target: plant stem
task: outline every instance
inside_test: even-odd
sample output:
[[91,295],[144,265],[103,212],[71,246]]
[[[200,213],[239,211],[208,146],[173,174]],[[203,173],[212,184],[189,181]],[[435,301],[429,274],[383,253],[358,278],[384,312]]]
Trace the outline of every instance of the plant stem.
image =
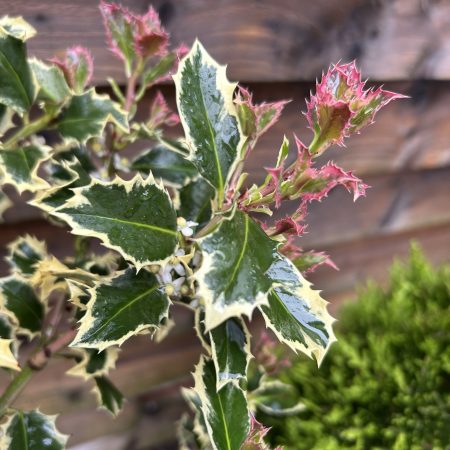
[[6,410],[14,401],[21,392],[26,385],[33,374],[33,369],[28,365],[26,365],[19,374],[15,376],[0,398],[0,418],[3,416]]
[[8,149],[15,146],[20,140],[25,138],[35,133],[43,128],[52,120],[53,116],[49,114],[44,114],[39,118],[32,122],[26,125],[22,128],[9,139],[4,143],[4,148]]
[[140,59],[137,64],[136,68],[128,79],[124,109],[129,112],[135,100],[135,95],[136,85],[139,77],[142,71],[144,64],[142,59]]

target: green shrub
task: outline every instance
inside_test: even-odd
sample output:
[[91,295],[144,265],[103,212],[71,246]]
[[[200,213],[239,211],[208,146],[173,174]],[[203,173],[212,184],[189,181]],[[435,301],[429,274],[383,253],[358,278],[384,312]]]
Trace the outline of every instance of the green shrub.
[[265,419],[265,423],[272,425],[271,438],[275,444],[284,444],[288,449],[327,450],[351,449],[436,450],[450,449],[450,267],[433,268],[424,258],[419,248],[413,244],[410,260],[405,266],[397,262],[392,268],[390,286],[386,290],[371,283],[360,295],[358,301],[344,306],[341,310],[337,330],[338,343],[333,346],[320,369],[310,360],[299,357],[284,375],[284,381],[294,385],[302,402],[307,406],[306,411],[294,417],[271,419]]

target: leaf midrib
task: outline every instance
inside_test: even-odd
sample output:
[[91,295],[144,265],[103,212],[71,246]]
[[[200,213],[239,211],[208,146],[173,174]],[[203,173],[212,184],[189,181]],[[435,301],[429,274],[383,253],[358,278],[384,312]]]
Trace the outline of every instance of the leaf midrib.
[[89,335],[89,339],[91,339],[95,336],[101,331],[113,320],[118,316],[125,310],[130,307],[138,301],[142,299],[144,297],[151,294],[153,292],[159,288],[159,285],[155,285],[157,286],[154,286],[148,290],[140,294],[129,302],[123,306],[107,320],[96,330],[91,334]]
[[177,232],[172,230],[163,228],[153,225],[137,222],[133,222],[121,219],[108,217],[104,216],[100,216],[95,214],[71,213],[71,214],[62,212],[65,210],[62,210],[61,212],[70,216],[74,217],[78,216],[87,217],[92,217],[100,219],[110,220],[111,221],[125,224],[143,228],[151,229],[151,230],[171,235],[177,237]]
[[21,410],[19,413],[19,416],[20,430],[23,436],[23,441],[26,446],[23,450],[29,450],[29,446],[27,430],[26,430],[24,418],[23,413]]

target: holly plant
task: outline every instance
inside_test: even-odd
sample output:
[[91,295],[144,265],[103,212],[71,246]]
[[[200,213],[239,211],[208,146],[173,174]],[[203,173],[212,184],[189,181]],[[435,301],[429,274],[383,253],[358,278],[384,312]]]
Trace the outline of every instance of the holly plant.
[[[175,325],[170,312],[174,303],[192,310],[193,323],[204,350],[193,374],[193,387],[182,391],[193,412],[178,423],[181,448],[211,448],[220,450],[265,449],[264,436],[267,430],[253,418],[258,407],[278,415],[296,411],[303,405],[282,405],[289,395],[284,384],[267,380],[267,372],[273,375],[281,363],[266,339],[252,346],[249,327],[252,316],[259,316],[275,337],[294,351],[304,353],[320,362],[335,339],[326,302],[303,276],[330,259],[324,254],[300,249],[297,238],[304,233],[308,204],[326,197],[330,190],[340,185],[352,192],[355,199],[365,194],[366,184],[331,162],[321,166],[315,162],[331,145],[344,145],[345,140],[372,122],[379,109],[400,95],[380,89],[366,88],[354,63],[332,65],[322,78],[306,105],[306,118],[314,136],[308,146],[297,137],[284,137],[261,184],[248,184],[245,167],[261,136],[277,122],[287,101],[256,104],[248,90],[227,80],[225,66],[218,65],[198,40],[190,47],[171,48],[168,35],[153,7],[144,15],[136,15],[119,5],[100,3],[109,49],[123,62],[126,81],[125,89],[110,78],[110,94],[98,94],[92,86],[93,62],[90,51],[77,45],[47,61],[27,57],[26,45],[36,32],[21,16],[0,18],[0,163],[2,212],[10,206],[11,185],[29,204],[41,210],[44,217],[75,235],[73,254],[60,259],[47,250],[46,242],[29,235],[19,237],[8,245],[9,276],[0,279],[0,365],[12,378],[0,399],[1,449],[63,449],[67,438],[56,430],[54,418],[38,410],[22,411],[14,408],[14,402],[33,374],[44,369],[52,356],[62,356],[74,362],[68,374],[91,381],[100,406],[117,415],[124,398],[107,376],[118,358],[120,345],[137,334],[147,334],[159,342]],[[162,94],[149,88],[174,79],[178,113],[172,112]],[[181,123],[184,134],[175,140],[168,129]],[[285,217],[280,213],[288,202],[294,212]]]

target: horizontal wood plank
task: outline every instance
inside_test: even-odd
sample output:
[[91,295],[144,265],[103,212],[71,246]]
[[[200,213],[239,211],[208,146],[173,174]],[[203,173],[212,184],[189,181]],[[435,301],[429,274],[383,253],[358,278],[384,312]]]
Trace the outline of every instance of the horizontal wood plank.
[[[219,2],[200,0],[179,1],[169,0],[121,0],[124,4],[140,13],[144,12],[150,3],[154,4],[172,35],[174,44],[184,42],[190,46],[197,35],[216,59],[229,65],[231,78],[242,81],[313,80],[333,62],[357,59],[365,76],[379,80],[450,79],[450,4],[444,1],[436,2],[417,0],[394,0],[387,2],[359,0],[264,0],[223,0]],[[123,80],[121,65],[106,49],[97,0],[78,0],[74,2],[63,0],[1,0],[0,14],[22,15],[38,29],[40,35],[30,42],[30,52],[44,59],[59,53],[65,48],[77,44],[85,45],[92,50],[96,61],[95,82],[102,85],[108,75]]]

